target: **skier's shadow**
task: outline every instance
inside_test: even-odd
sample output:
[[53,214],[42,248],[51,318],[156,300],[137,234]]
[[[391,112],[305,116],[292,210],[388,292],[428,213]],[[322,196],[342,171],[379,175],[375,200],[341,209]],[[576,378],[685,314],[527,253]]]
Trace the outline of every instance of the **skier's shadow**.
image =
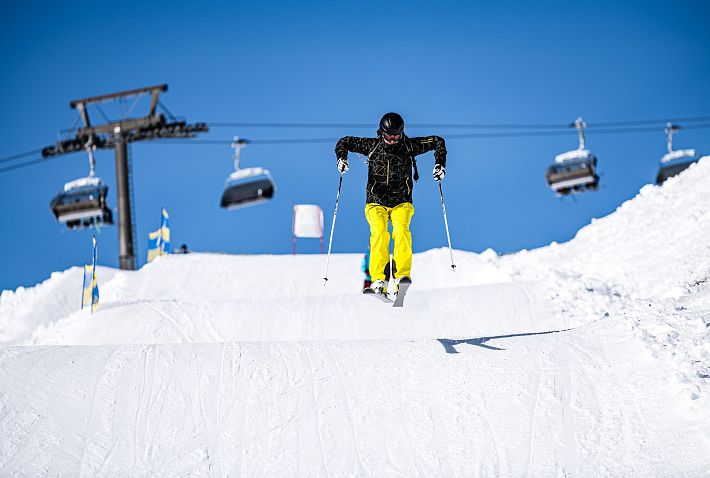
[[514,334],[494,336],[489,336],[467,339],[437,339],[448,353],[452,354],[459,353],[454,346],[465,344],[477,346],[490,350],[500,351],[506,349],[490,345],[486,343],[491,340],[518,337],[522,337],[551,334],[573,330],[572,328],[568,329],[556,330],[541,332],[534,332]]

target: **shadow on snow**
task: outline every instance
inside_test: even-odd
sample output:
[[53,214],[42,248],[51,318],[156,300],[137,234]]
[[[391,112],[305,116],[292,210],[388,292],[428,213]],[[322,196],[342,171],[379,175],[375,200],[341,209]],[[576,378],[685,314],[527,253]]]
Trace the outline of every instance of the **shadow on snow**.
[[494,336],[489,336],[467,339],[437,339],[449,354],[459,353],[454,346],[465,344],[477,346],[490,350],[500,351],[505,349],[487,344],[486,342],[497,339],[501,339],[517,337],[522,337],[551,334],[569,331],[575,328],[570,328],[568,329],[556,330],[541,332],[534,332],[514,334]]

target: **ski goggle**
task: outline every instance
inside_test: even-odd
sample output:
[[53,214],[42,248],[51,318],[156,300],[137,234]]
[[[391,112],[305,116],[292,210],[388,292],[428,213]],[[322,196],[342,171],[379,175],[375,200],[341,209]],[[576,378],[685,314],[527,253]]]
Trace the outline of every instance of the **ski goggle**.
[[386,141],[393,142],[399,141],[402,135],[401,134],[397,134],[393,135],[384,134],[383,136]]

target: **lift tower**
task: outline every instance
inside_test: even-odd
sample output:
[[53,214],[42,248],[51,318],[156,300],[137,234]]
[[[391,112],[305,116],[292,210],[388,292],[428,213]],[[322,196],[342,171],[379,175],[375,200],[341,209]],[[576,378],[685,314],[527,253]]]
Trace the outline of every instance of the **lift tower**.
[[[55,146],[46,147],[42,151],[43,157],[47,157],[83,151],[90,140],[97,149],[115,149],[115,157],[117,184],[119,252],[119,268],[126,270],[135,270],[137,265],[133,240],[132,208],[129,181],[129,169],[127,149],[128,143],[146,140],[184,138],[194,137],[198,133],[209,131],[205,123],[188,124],[184,121],[178,121],[166,110],[170,118],[169,122],[162,113],[157,113],[160,93],[168,90],[168,84],[147,87],[71,101],[70,108],[78,110],[83,126],[71,131],[76,135],[68,139],[58,141]],[[132,97],[132,102],[120,120],[109,120],[98,104],[111,101],[119,101],[124,107]],[[147,116],[132,118],[128,117],[140,96],[150,94],[150,104]],[[93,126],[90,120],[88,106],[94,104],[108,122]]]

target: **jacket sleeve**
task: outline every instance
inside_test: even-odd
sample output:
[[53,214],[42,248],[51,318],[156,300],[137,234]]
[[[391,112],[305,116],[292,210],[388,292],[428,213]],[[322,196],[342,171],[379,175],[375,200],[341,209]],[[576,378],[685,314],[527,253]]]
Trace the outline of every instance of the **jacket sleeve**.
[[374,146],[376,139],[350,136],[345,136],[338,141],[335,147],[336,158],[343,158],[347,159],[348,155],[348,152],[353,152],[362,154],[366,156],[369,154]]
[[428,136],[424,137],[418,137],[410,138],[414,155],[416,156],[434,150],[435,163],[445,167],[446,163],[446,155],[447,153],[444,138],[437,136]]

